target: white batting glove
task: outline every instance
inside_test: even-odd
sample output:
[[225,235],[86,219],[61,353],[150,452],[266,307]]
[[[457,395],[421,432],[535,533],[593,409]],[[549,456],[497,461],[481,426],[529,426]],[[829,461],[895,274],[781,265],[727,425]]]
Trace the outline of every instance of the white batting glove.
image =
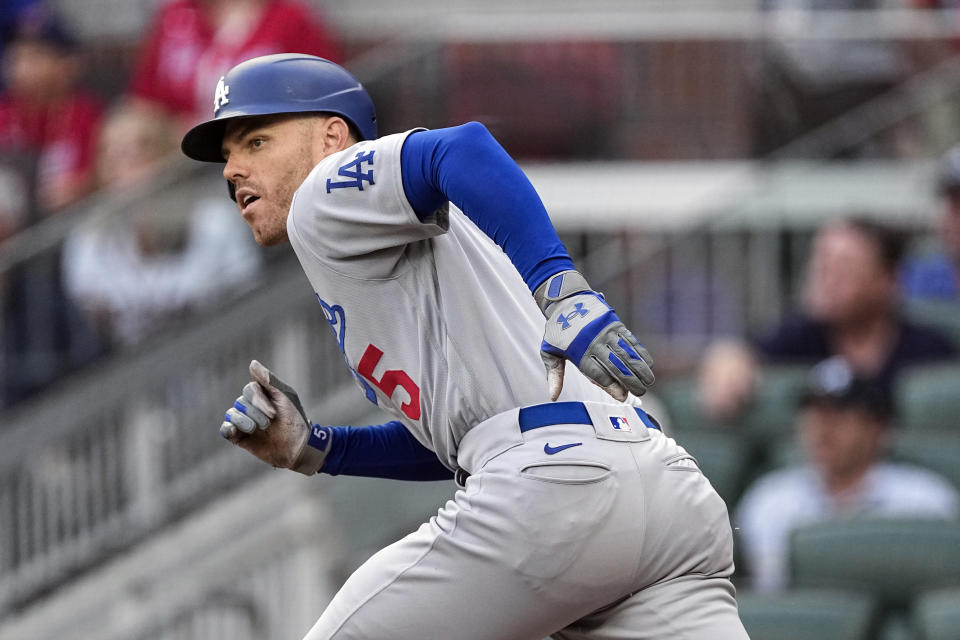
[[605,390],[618,401],[624,401],[629,393],[639,396],[643,395],[655,380],[652,370],[653,358],[625,326],[599,293],[593,291],[581,274],[575,271],[564,271],[549,278],[534,291],[534,297],[547,319],[541,353],[547,372],[549,392],[554,401],[560,396],[566,360],[570,360],[593,382]]
[[257,360],[250,362],[249,371],[253,380],[243,387],[242,394],[227,411],[220,430],[222,436],[274,467],[290,469],[311,476],[321,468],[330,449],[332,431],[327,427],[312,426],[306,416],[297,393]]

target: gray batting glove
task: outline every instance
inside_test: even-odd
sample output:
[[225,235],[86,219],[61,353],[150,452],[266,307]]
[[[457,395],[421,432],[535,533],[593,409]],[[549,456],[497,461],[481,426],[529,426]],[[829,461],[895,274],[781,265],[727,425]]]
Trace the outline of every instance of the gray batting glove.
[[533,294],[547,320],[540,354],[547,370],[548,386],[552,400],[557,400],[562,389],[565,363],[569,359],[593,382],[605,390],[618,401],[626,400],[628,392],[638,396],[643,395],[655,380],[652,370],[653,359],[649,353],[623,324],[600,294],[591,290],[583,276],[575,271],[565,271],[548,278]]
[[328,427],[313,426],[306,417],[302,404],[296,391],[279,379],[266,367],[254,359],[250,364],[249,371],[253,380],[243,387],[242,394],[227,411],[220,430],[222,436],[274,467],[291,469],[310,476],[320,470],[330,449],[332,430]]

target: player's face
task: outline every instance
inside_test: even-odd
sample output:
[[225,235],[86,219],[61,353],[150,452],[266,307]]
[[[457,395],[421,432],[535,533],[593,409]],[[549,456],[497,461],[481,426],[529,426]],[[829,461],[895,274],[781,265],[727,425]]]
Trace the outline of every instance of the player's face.
[[234,185],[237,205],[242,217],[250,226],[258,243],[264,246],[271,246],[287,241],[286,223],[293,195],[314,166],[311,150],[312,132],[308,117],[296,116],[267,116],[236,119],[228,123],[223,140],[223,153],[226,161],[223,176]]

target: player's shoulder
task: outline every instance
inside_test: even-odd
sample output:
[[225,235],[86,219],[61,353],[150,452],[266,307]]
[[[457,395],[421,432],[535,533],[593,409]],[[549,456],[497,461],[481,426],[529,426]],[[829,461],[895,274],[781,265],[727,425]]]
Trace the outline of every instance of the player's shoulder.
[[372,140],[361,141],[345,149],[327,156],[318,163],[305,180],[303,184],[309,188],[320,186],[328,193],[340,190],[358,189],[362,191],[361,187],[375,185],[375,175],[389,169],[392,165],[399,162],[400,151],[407,136],[415,130],[401,133],[391,134]]
[[294,194],[287,221],[288,236],[295,247],[309,247],[315,255],[347,257],[370,250],[375,235],[393,233],[397,224],[415,221],[416,217],[403,192],[400,155],[403,143],[410,131],[363,141],[323,158],[309,173]]

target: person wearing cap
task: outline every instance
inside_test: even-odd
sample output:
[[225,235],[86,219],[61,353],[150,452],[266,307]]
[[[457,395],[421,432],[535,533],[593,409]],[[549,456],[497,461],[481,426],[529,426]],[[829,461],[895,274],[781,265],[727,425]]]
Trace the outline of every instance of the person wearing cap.
[[942,157],[936,180],[936,188],[940,204],[936,225],[936,240],[933,246],[924,251],[908,256],[900,273],[904,297],[910,299],[928,299],[960,301],[960,145],[956,145]]
[[862,516],[956,518],[960,512],[960,494],[946,479],[921,467],[885,460],[884,456],[895,412],[892,397],[876,380],[858,375],[844,358],[831,357],[812,368],[800,400],[795,432],[804,459],[799,466],[775,470],[761,477],[747,490],[734,513],[734,524],[739,527],[745,563],[755,591],[774,591],[787,586],[787,561],[789,534],[795,527],[834,518]]
[[[57,210],[78,200],[92,190],[96,137],[103,110],[99,100],[77,86],[80,73],[77,42],[55,15],[41,7],[22,12],[6,37],[7,41],[3,62],[6,88],[0,99],[0,147],[6,152],[17,154],[21,164],[24,157],[34,157],[36,164],[36,199],[42,214]],[[0,231],[7,236],[27,221],[19,220]]]

